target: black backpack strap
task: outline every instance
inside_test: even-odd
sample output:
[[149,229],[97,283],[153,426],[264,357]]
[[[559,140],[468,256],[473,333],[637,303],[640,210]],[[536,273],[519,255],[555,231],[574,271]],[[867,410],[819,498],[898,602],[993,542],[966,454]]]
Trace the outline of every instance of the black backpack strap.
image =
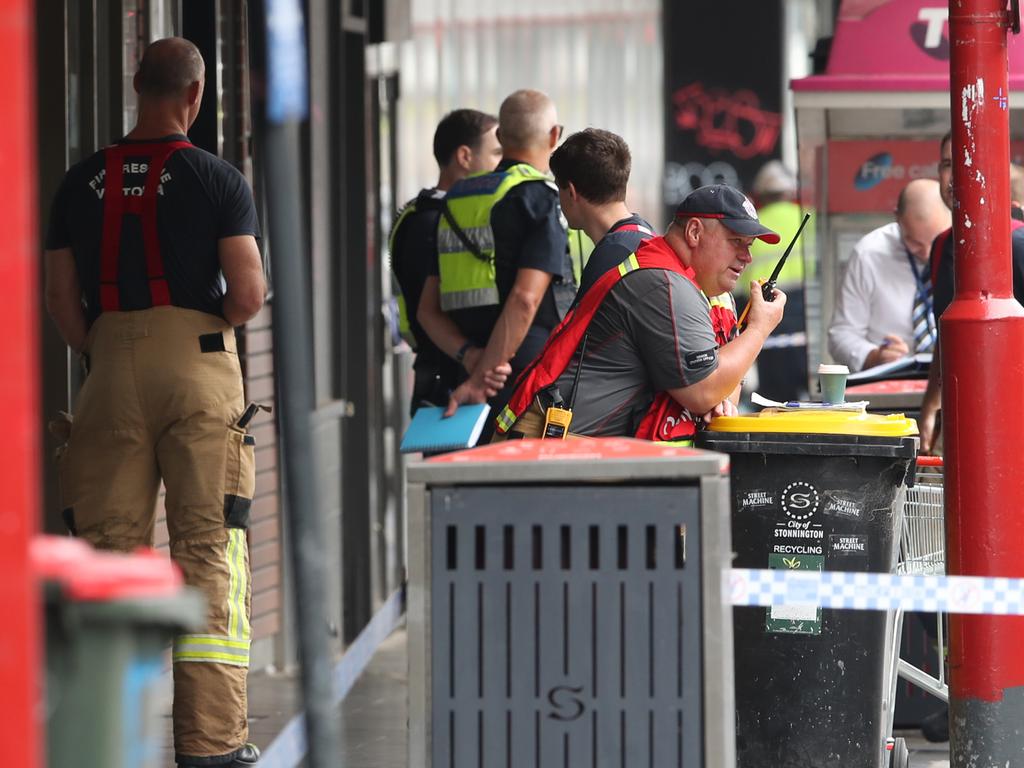
[[451,213],[446,200],[443,200],[441,207],[441,213],[451,229],[470,253],[477,258],[483,261],[491,261],[488,257],[484,255],[480,248],[475,244],[458,224],[455,220]]

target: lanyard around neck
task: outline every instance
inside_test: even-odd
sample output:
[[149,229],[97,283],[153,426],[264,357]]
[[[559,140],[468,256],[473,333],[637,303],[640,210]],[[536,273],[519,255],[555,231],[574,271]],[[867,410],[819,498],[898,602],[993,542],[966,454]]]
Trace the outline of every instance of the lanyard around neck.
[[916,289],[916,299],[922,301],[925,305],[929,313],[932,312],[933,303],[931,292],[929,289],[929,282],[925,277],[926,271],[923,265],[919,270],[914,256],[905,246],[905,251],[913,274],[915,279]]

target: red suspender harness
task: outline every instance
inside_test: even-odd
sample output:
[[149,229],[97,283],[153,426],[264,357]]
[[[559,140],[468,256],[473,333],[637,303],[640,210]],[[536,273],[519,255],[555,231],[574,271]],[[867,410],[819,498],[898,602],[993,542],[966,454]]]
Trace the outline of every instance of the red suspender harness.
[[[105,149],[104,212],[100,272],[100,297],[101,311],[120,311],[119,274],[122,220],[126,214],[137,215],[141,221],[144,251],[152,306],[170,305],[170,293],[165,277],[157,227],[157,194],[163,169],[168,158],[175,151],[193,146],[188,141],[119,144]],[[149,157],[147,174],[141,196],[125,196],[123,192],[123,168],[125,157]]]
[[[638,269],[661,269],[680,274],[696,286],[694,270],[683,266],[675,255],[660,248],[647,246],[660,242],[660,238],[643,242],[637,250],[616,268],[606,271],[594,284],[554,330],[540,355],[521,375],[512,398],[497,418],[497,432],[505,433],[530,406],[538,393],[555,382],[569,365],[596,311],[612,288],[626,275]],[[694,419],[666,393],[658,393],[637,431],[635,437],[653,440],[678,440],[687,438],[695,432]],[[727,310],[710,312],[719,344],[728,341],[735,326],[735,315]]]

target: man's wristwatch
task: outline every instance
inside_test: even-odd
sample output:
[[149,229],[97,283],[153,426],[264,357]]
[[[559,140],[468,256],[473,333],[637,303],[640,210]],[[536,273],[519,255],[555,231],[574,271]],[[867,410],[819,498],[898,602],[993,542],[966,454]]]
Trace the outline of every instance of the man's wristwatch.
[[465,356],[468,350],[473,346],[472,342],[467,340],[459,349],[456,353],[455,358],[456,361],[461,364],[463,363]]

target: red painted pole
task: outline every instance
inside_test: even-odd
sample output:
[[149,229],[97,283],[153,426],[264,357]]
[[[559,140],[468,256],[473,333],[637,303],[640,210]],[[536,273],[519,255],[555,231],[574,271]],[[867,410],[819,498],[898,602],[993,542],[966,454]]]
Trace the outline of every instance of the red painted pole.
[[[1024,310],[1013,297],[1009,221],[1009,121],[1006,35],[1010,24],[1005,0],[950,0],[951,84],[956,298],[941,319],[943,430],[946,456],[945,491],[948,573],[1024,577],[1024,472],[1019,445],[1024,434],[1024,410],[1020,394],[1024,381]],[[950,766],[1024,766],[1024,617],[950,615]]]
[[3,426],[0,453],[0,615],[3,619],[0,642],[0,751],[6,764],[36,768],[41,760],[40,718],[42,714],[39,668],[39,599],[29,564],[28,547],[39,514],[37,333],[38,313],[36,271],[40,258],[36,240],[35,129],[34,119],[33,4],[27,0],[4,0],[0,14],[0,71],[5,72],[4,117],[0,124],[0,230],[0,359],[4,363],[0,380],[0,422]]

